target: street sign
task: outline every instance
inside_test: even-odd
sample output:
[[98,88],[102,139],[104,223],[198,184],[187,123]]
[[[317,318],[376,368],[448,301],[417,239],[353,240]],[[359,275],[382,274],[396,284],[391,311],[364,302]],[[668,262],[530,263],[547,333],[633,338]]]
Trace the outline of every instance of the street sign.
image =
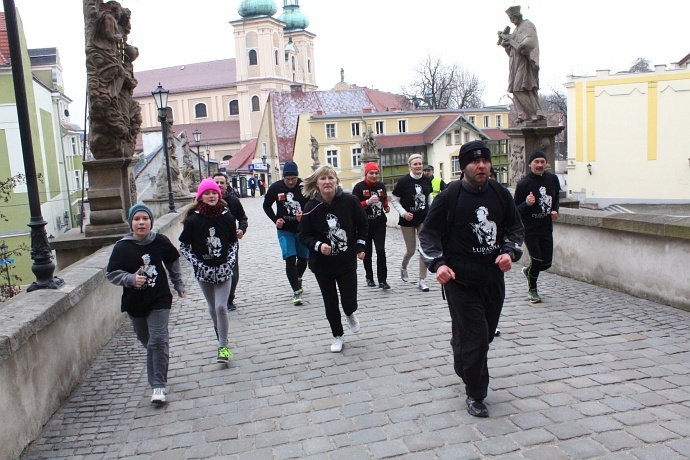
[[250,163],[249,165],[248,163],[248,169],[249,171],[253,171],[254,169],[254,164]]
[[15,259],[0,259],[0,265],[13,264],[15,263]]

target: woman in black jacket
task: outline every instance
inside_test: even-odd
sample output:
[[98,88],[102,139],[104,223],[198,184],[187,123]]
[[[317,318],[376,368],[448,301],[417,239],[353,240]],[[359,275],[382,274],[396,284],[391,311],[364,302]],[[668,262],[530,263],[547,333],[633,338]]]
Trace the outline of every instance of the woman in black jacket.
[[363,260],[365,255],[364,248],[367,231],[367,217],[356,197],[342,191],[336,171],[329,165],[323,165],[302,182],[303,194],[311,198],[305,207],[300,225],[300,241],[310,250],[309,267],[315,275],[323,297],[326,314],[334,338],[331,348],[331,352],[341,352],[343,345],[343,331],[339,306],[338,289],[340,290],[340,299],[351,331],[356,334],[361,327],[355,313],[357,309],[357,279],[356,275],[357,259]]

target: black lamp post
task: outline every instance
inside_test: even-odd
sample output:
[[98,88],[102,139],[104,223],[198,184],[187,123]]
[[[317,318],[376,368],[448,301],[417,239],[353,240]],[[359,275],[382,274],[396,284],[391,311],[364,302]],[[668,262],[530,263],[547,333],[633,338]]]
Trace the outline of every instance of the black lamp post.
[[165,90],[159,83],[156,89],[152,93],[158,109],[158,118],[161,123],[162,129],[163,147],[165,158],[167,178],[169,213],[176,213],[172,190],[170,171],[169,159],[167,141],[167,106],[169,91]]
[[28,292],[45,288],[56,289],[64,284],[64,280],[53,276],[55,265],[45,229],[46,222],[42,215],[35,162],[25,81],[15,4],[13,0],[3,0],[7,33],[11,59],[15,99],[17,108],[18,121],[26,180],[29,205],[31,218],[28,225],[31,229],[31,257],[33,261],[31,269],[37,280],[27,288]]
[[201,136],[202,133],[197,129],[196,128],[194,132],[193,130],[193,136],[196,144],[197,150],[198,162],[200,178],[200,183],[203,176],[203,174],[201,168],[200,146]]
[[210,176],[210,143],[208,142],[207,141],[205,145],[206,149],[206,156],[207,176]]

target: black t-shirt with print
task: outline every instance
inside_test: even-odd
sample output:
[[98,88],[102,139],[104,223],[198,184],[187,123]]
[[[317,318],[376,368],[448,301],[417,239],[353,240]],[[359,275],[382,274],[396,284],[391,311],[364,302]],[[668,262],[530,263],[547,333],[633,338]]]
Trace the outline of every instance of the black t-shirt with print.
[[367,215],[369,226],[379,228],[379,226],[386,225],[387,219],[384,208],[387,202],[387,196],[385,186],[382,182],[378,182],[373,186],[369,186],[365,181],[361,181],[353,186],[352,194],[357,197],[360,202],[364,202],[373,196],[379,196],[379,202],[369,206],[363,207]]
[[191,245],[192,251],[199,261],[210,267],[216,267],[227,262],[229,247],[237,241],[235,219],[230,212],[226,211],[218,217],[206,217],[201,215],[197,212],[190,215],[185,221],[183,230],[179,237],[179,242]]
[[[268,217],[274,222],[278,219],[283,219],[285,223],[281,229],[295,233],[298,231],[299,223],[297,220],[297,213],[303,210],[307,200],[302,194],[300,185],[302,179],[298,179],[297,184],[292,188],[287,187],[283,180],[277,181],[270,185],[267,191],[264,199],[263,208]],[[272,210],[273,203],[276,203],[276,211]]]
[[129,313],[133,317],[145,317],[154,309],[171,309],[172,296],[168,282],[167,273],[163,263],[171,263],[179,259],[179,253],[167,237],[158,233],[151,244],[141,245],[131,240],[123,240],[116,242],[107,267],[106,272],[121,270],[131,273],[138,273],[147,277],[145,284],[140,288],[123,288],[121,311]]
[[428,197],[432,192],[432,185],[430,179],[424,175],[419,179],[414,178],[409,174],[407,174],[399,179],[392,193],[396,196],[400,198],[400,203],[405,210],[414,214],[413,220],[408,221],[402,217],[399,218],[399,225],[405,227],[415,227],[423,223],[429,208],[428,201]]

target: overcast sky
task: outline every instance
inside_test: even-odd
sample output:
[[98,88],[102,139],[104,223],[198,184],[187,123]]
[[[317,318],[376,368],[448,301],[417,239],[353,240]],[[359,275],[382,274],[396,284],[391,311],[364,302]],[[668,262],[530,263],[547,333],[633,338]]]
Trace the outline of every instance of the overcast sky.
[[[315,69],[319,90],[331,89],[340,79],[340,69],[344,68],[346,82],[393,92],[412,79],[414,70],[428,53],[449,63],[456,62],[479,76],[486,86],[484,101],[487,105],[506,103],[508,58],[497,42],[496,32],[510,24],[504,10],[514,4],[522,5],[523,16],[535,24],[540,38],[541,64],[540,78],[542,90],[561,89],[568,75],[592,75],[598,70],[608,69],[614,72],[627,70],[637,57],[646,57],[654,64],[670,65],[690,53],[690,43],[686,35],[690,6],[688,0],[657,0],[653,2],[598,0],[563,1],[559,0],[429,0],[414,2],[390,0],[301,0],[299,6],[310,22],[307,30],[315,34]],[[137,71],[234,57],[234,39],[229,21],[238,19],[237,8],[241,0],[121,0],[122,4],[132,11],[132,31],[128,40],[139,48],[140,56],[134,64]],[[72,122],[83,126],[85,80],[82,0],[15,0],[30,48],[57,47],[61,56],[66,94],[74,101],[71,107]],[[276,0],[279,17],[282,11],[282,0]]]

